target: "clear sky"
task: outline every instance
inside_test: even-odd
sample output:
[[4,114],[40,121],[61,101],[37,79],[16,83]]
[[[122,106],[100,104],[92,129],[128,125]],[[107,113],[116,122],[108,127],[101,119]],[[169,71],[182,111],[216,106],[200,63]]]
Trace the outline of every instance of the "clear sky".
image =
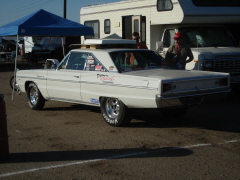
[[[21,18],[38,10],[43,9],[47,11],[57,15],[63,17],[63,8],[64,0],[0,0],[0,26],[4,25]],[[80,23],[80,9],[86,5],[90,4],[101,3],[108,3],[122,1],[120,0],[67,0],[66,18],[73,21]]]

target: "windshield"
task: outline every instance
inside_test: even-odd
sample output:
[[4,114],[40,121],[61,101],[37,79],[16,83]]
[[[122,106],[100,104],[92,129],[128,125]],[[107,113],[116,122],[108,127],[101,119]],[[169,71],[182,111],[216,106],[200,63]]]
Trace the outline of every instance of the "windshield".
[[179,31],[183,33],[185,36],[186,43],[191,47],[215,47],[220,46],[224,47],[235,46],[235,45],[230,35],[226,29],[222,27],[193,27],[191,28],[180,28]]
[[163,68],[163,63],[164,59],[153,51],[147,50],[137,51],[131,50],[133,51],[123,51],[111,52],[110,55],[115,65],[118,69],[119,72],[126,72],[130,71],[148,69],[159,68]]

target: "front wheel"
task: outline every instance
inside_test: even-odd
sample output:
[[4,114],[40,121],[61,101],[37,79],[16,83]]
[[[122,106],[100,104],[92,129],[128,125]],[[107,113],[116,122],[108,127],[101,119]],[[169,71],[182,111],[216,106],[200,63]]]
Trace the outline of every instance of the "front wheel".
[[127,124],[131,121],[131,112],[123,103],[123,102],[116,98],[104,97],[102,98],[101,99],[101,107],[100,105],[101,112],[106,123],[112,126],[119,127],[119,126],[123,126]]
[[35,83],[30,83],[27,91],[27,95],[28,103],[32,109],[37,110],[39,110],[43,108],[45,104],[45,100],[42,95],[37,86]]

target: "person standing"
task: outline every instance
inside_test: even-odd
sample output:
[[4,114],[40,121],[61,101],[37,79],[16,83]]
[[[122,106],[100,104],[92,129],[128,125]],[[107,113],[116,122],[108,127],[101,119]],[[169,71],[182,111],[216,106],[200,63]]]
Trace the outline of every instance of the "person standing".
[[145,45],[147,44],[141,43],[140,42],[140,37],[138,32],[133,32],[132,36],[132,40],[135,40],[137,44],[137,48],[140,49],[147,49],[149,48]]
[[175,44],[174,44],[169,47],[167,52],[165,58],[167,62],[168,63],[173,65],[179,69],[185,69],[186,63],[188,63],[192,61],[194,57],[193,58],[193,54],[190,48],[184,41],[184,37],[182,33],[178,32],[177,34],[176,32],[173,38],[175,40]]
[[[132,40],[135,40],[137,44],[137,48],[140,49],[148,49],[148,48],[145,44],[140,42],[140,37],[138,32],[133,32],[132,36]],[[134,67],[136,64],[136,59],[133,54],[134,53],[128,53],[127,58],[129,61],[130,66]]]

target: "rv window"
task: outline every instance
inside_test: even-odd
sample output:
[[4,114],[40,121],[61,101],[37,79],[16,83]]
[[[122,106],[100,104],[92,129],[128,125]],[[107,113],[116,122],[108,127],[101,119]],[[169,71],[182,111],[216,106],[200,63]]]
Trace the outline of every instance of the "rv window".
[[194,5],[197,6],[204,6],[219,7],[240,7],[240,1],[236,0],[192,0]]
[[104,33],[106,34],[110,34],[110,19],[105,19],[104,22]]
[[139,21],[140,20],[136,19],[134,21],[134,32],[139,32]]
[[146,43],[146,17],[144,16],[142,16],[141,23],[141,39],[140,39],[142,43]]
[[85,39],[99,39],[100,37],[100,33],[99,28],[100,24],[98,20],[93,20],[95,21],[86,21],[85,20],[84,25],[89,26],[93,28],[94,34],[93,36],[89,35],[91,36],[85,36]]
[[171,0],[157,0],[157,11],[165,11],[172,10],[173,9],[173,5]]

